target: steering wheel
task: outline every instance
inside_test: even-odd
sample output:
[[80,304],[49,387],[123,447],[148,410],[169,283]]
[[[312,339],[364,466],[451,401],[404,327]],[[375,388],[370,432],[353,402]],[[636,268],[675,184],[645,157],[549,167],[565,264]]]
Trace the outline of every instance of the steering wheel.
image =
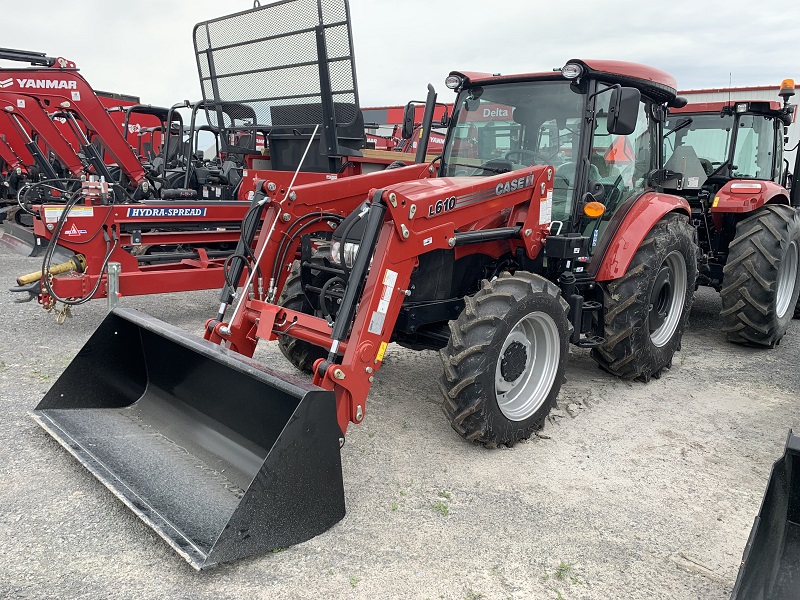
[[[511,160],[511,156],[519,155],[521,159],[524,157],[529,157],[532,162],[526,163],[530,166],[535,164],[542,165],[548,164],[549,158],[540,153],[531,150],[519,148],[521,149],[509,150],[503,157],[507,160]],[[511,161],[516,162],[525,163],[525,161]]]

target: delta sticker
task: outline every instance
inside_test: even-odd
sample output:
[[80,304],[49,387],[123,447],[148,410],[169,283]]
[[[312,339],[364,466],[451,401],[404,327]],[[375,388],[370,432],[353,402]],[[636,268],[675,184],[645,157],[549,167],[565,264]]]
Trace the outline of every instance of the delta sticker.
[[127,210],[126,216],[130,218],[163,218],[186,217],[204,217],[206,214],[206,208],[175,208],[129,207]]
[[63,232],[63,235],[70,236],[70,237],[75,236],[79,236],[87,233],[87,230],[78,229],[74,223],[73,223],[70,229]]

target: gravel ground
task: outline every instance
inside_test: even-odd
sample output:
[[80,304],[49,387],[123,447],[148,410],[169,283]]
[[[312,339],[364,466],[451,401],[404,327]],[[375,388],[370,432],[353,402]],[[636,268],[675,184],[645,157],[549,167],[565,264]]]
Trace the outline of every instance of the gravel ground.
[[[396,598],[491,599],[728,598],[745,543],[765,489],[772,462],[780,455],[789,427],[800,428],[797,406],[799,322],[795,321],[778,349],[761,351],[728,345],[720,331],[719,298],[707,289],[698,292],[689,328],[671,371],[647,384],[621,382],[599,371],[586,350],[574,350],[558,405],[541,436],[509,449],[487,450],[466,444],[451,429],[439,408],[439,359],[431,352],[417,353],[391,346],[369,397],[365,422],[350,428],[342,455],[348,515],[325,534],[282,551],[197,573],[38,427],[28,415],[104,317],[105,300],[79,307],[63,326],[35,304],[12,304],[12,294],[1,293],[0,315],[7,328],[0,344],[0,537],[0,598],[62,599],[167,598]],[[125,304],[199,334],[203,321],[215,312],[216,291],[123,299]],[[8,288],[16,275],[38,269],[40,262],[0,248],[1,279]],[[260,348],[258,357],[276,368],[292,370],[274,348]]]

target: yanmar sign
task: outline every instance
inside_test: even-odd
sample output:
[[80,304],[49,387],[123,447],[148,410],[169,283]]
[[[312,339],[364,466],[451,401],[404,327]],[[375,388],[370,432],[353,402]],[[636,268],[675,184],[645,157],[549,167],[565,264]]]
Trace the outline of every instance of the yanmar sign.
[[0,80],[0,88],[7,88],[13,86],[15,81],[20,88],[31,89],[64,89],[73,90],[77,89],[77,81],[42,79],[15,79],[9,78],[4,80]]

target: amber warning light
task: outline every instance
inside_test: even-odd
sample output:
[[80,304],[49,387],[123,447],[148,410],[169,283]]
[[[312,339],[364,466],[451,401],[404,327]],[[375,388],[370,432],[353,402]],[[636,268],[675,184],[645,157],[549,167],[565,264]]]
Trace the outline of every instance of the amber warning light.
[[586,216],[590,218],[598,218],[602,216],[605,211],[605,207],[602,203],[595,201],[591,201],[584,205],[583,211]]
[[781,83],[780,87],[779,96],[787,98],[793,96],[795,93],[795,83],[793,79],[784,79]]

